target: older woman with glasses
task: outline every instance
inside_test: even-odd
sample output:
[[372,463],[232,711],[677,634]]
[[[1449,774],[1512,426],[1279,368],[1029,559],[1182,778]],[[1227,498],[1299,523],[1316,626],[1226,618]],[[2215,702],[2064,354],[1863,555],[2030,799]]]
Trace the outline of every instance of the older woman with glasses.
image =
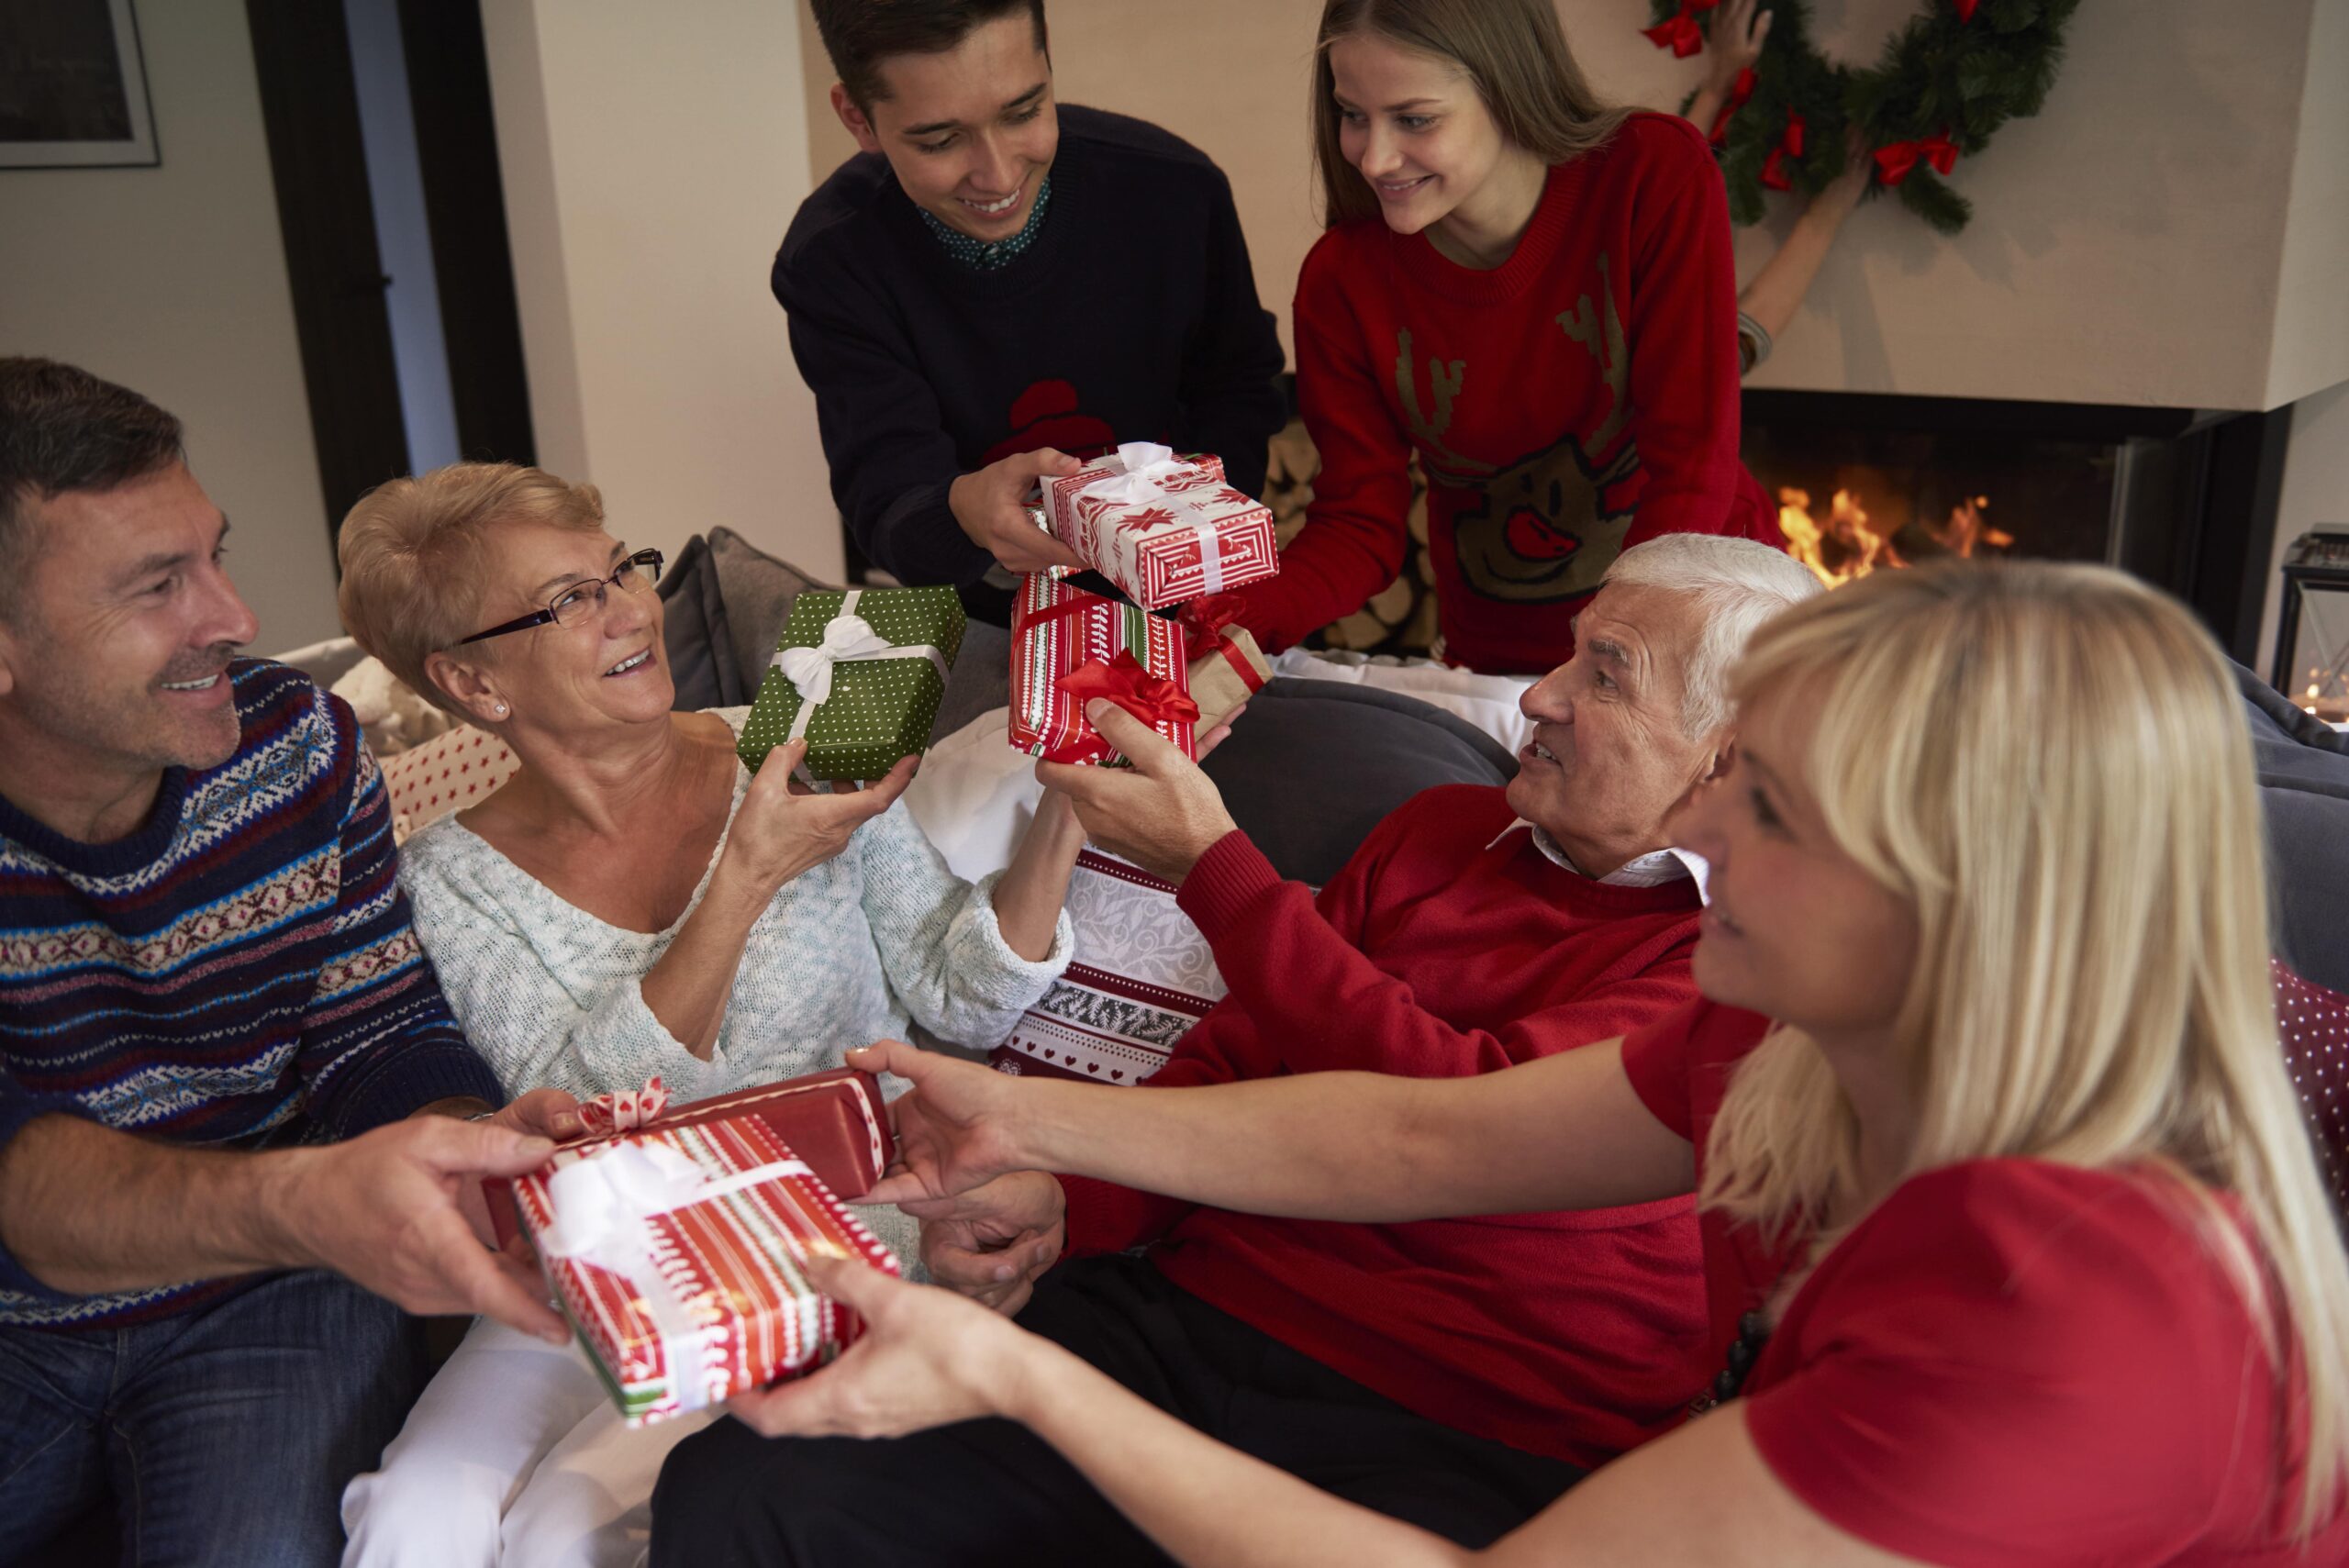
[[[341,613],[355,639],[431,702],[500,736],[521,762],[512,780],[475,807],[421,830],[404,849],[401,880],[455,1014],[510,1092],[552,1084],[584,1097],[660,1079],[678,1101],[840,1065],[841,1049],[919,1024],[950,1041],[993,1044],[1065,967],[1071,940],[1061,906],[1083,836],[1063,797],[1049,794],[1010,868],[975,885],[956,879],[898,801],[915,762],[863,790],[816,795],[791,781],[803,742],[781,749],[752,777],[737,758],[744,709],[678,714],[662,645],[658,550],[632,550],[607,532],[596,489],[515,465],[462,464],[383,485],[354,506],[340,533]],[[429,1390],[378,1473],[354,1481],[343,1504],[353,1562],[634,1562],[660,1458],[694,1422],[627,1431],[584,1362],[484,1321]],[[874,1211],[875,1228],[914,1264],[914,1227],[895,1210]]]

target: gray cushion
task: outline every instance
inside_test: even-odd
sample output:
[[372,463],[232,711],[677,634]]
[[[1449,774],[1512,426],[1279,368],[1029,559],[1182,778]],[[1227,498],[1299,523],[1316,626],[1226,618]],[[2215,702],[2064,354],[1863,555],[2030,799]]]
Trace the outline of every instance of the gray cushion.
[[1008,705],[1010,637],[1007,628],[973,618],[966,626],[963,644],[953,665],[931,734],[932,741],[958,731],[979,715]]
[[2267,837],[2277,953],[2297,974],[2333,991],[2349,994],[2349,740],[2293,706],[2251,671],[2238,667],[2236,678],[2246,701]]
[[686,711],[739,705],[746,699],[740,695],[740,676],[730,659],[720,660],[716,650],[730,647],[724,606],[707,541],[698,535],[690,539],[664,572],[657,590],[664,606],[663,642],[675,691],[674,706]]
[[729,651],[743,694],[737,701],[747,704],[755,696],[788,616],[792,602],[804,589],[834,587],[752,546],[730,529],[721,526],[710,529],[707,541],[725,612],[726,640],[719,645]]
[[1447,784],[1500,784],[1514,775],[1515,760],[1496,740],[1450,714],[1401,694],[1326,681],[1275,678],[1251,700],[1248,714],[1205,762],[1234,818],[1283,876],[1319,885],[1332,878],[1378,822],[1423,789]]

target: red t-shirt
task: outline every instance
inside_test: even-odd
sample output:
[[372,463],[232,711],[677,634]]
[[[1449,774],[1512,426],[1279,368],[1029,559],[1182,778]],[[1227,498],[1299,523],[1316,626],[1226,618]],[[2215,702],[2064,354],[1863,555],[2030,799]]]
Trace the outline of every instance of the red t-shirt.
[[[2349,1562],[2349,1513],[2301,1551],[2286,1545],[2300,1484],[2300,1439],[2281,1436],[2277,1381],[2257,1325],[2187,1195],[2160,1179],[2024,1159],[1996,1159],[1948,1166],[1905,1181],[1829,1252],[1789,1299],[1742,1394],[1747,1429],[1775,1475],[1824,1519],[1883,1549],[1937,1563],[1999,1568],[2038,1564],[2273,1565]],[[1652,1112],[1702,1150],[1732,1070],[1768,1028],[1755,1015],[1701,1002],[1627,1039],[1622,1054],[1632,1084]],[[1768,1298],[1803,1248],[1775,1250],[1710,1210],[1701,1217],[1716,1352],[1725,1352],[1741,1313]]]
[[1429,541],[1446,652],[1452,662],[1488,673],[1544,673],[1572,655],[1572,617],[1622,548],[1666,532],[1731,533],[1783,544],[1774,508],[1739,462],[1739,358],[1731,239],[1720,177],[1702,135],[1676,117],[1636,114],[1600,149],[1553,168],[1531,225],[1501,268],[1477,271],[1448,261],[1424,235],[1397,236],[1375,217],[1330,229],[1303,263],[1294,309],[1300,411],[1321,458],[1307,526],[1283,552],[1281,574],[1244,589],[1243,623],[1275,651],[1354,610],[1394,580],[1406,557],[1413,451],[1428,478]]

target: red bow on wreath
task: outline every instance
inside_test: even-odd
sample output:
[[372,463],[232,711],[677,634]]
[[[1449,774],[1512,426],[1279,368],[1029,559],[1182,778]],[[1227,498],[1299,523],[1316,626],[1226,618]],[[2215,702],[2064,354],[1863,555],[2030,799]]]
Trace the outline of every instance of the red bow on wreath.
[[1139,662],[1130,650],[1121,650],[1112,661],[1090,660],[1059,677],[1056,685],[1082,704],[1097,697],[1107,698],[1152,728],[1171,720],[1195,723],[1200,715],[1195,702],[1174,682],[1151,673]]
[[1710,128],[1709,140],[1717,148],[1725,144],[1730,123],[1734,114],[1751,96],[1756,85],[1757,74],[1752,67],[1742,68],[1728,96]]
[[1944,128],[1930,138],[1892,143],[1875,150],[1874,156],[1881,183],[1887,187],[1897,186],[1908,178],[1920,160],[1944,177],[1951,173],[1959,150]]
[[1798,112],[1790,112],[1780,144],[1769,152],[1759,176],[1760,183],[1770,189],[1787,191],[1791,189],[1791,181],[1785,169],[1785,161],[1789,158],[1800,158],[1804,152],[1806,126],[1805,117]]
[[1961,24],[1966,24],[1972,22],[1980,0],[1952,0]]
[[1704,43],[1703,34],[1695,18],[1695,13],[1713,8],[1720,0],[1682,0],[1677,14],[1661,24],[1642,30],[1656,47],[1671,49],[1675,58],[1687,58],[1699,52]]

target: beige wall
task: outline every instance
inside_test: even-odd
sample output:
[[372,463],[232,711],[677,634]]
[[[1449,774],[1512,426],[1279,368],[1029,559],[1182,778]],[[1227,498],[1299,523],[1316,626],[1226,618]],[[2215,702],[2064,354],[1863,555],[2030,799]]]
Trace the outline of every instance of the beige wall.
[[796,9],[770,0],[696,0],[691,6],[652,7],[618,0],[484,0],[484,13],[533,411],[542,462],[600,485],[618,532],[672,550],[693,534],[722,523],[821,577],[842,571],[839,529],[815,428],[813,406],[789,357],[783,315],[766,288],[769,261],[790,215],[810,187]]
[[261,621],[257,651],[280,651],[338,634],[332,563],[245,14],[241,0],[177,0],[140,7],[139,19],[162,162],[156,168],[0,171],[0,353],[35,353],[68,361],[143,393],[184,418],[193,470],[235,524],[229,569]]
[[[2349,287],[2343,286],[2343,228],[2349,228],[2349,0],[2266,0],[2217,6],[2201,0],[2103,0],[2082,8],[2047,112],[2006,128],[1985,155],[1960,165],[1956,181],[1977,206],[1966,233],[1945,240],[1887,201],[1859,213],[1759,385],[2254,408],[2349,378]],[[1284,314],[1313,226],[1303,103],[1318,0],[1055,0],[1054,61],[1063,97],[1152,117],[1204,148],[1231,173],[1266,303]],[[1642,39],[1646,0],[1558,0],[1571,42],[1601,89],[1623,101],[1675,107],[1701,65],[1675,61]],[[1816,35],[1842,58],[1866,59],[1920,0],[1819,0]],[[822,98],[831,80],[801,4],[810,147],[819,178],[852,149]],[[1750,277],[1776,243],[1772,224],[1740,234],[1741,275]]]

